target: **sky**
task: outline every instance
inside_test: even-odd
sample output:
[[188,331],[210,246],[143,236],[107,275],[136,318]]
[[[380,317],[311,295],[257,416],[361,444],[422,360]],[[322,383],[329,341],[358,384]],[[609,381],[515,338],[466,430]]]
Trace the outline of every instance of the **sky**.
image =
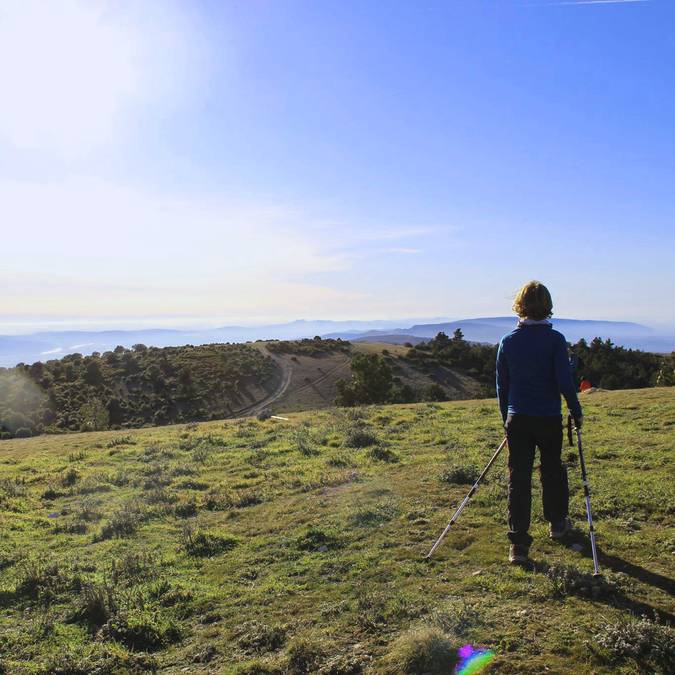
[[141,2],[0,0],[0,242],[0,333],[52,326],[177,326],[315,319],[389,319],[427,316],[466,317],[508,315],[515,290],[529,278],[544,281],[553,293],[555,316],[639,321],[658,326],[675,326],[675,133],[675,3],[668,0],[455,0],[408,2],[276,0]]

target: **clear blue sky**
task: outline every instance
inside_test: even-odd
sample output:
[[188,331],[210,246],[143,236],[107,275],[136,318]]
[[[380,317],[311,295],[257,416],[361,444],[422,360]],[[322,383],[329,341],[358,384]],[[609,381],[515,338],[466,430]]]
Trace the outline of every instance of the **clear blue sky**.
[[550,285],[559,317],[620,319],[675,325],[675,3],[668,0],[619,1],[451,0],[440,2],[305,1],[152,3],[0,2],[0,80],[8,83],[0,117],[0,209],[5,253],[0,271],[3,294],[0,323],[85,319],[108,325],[129,320],[157,325],[214,319],[240,322],[302,318],[377,318],[508,314],[512,294],[525,279],[538,278]]

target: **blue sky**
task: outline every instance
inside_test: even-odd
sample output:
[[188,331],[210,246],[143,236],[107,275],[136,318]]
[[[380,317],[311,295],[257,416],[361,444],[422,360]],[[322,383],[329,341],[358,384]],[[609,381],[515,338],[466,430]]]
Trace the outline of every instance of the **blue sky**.
[[582,1],[308,2],[6,2],[0,0],[0,80],[6,85],[0,117],[0,214],[5,252],[0,270],[0,328],[91,322],[100,326],[272,321],[299,318],[375,318],[502,315],[509,312],[511,296],[522,282],[535,277],[550,285],[559,316],[632,320],[675,326],[674,220],[675,150],[675,4],[667,0]]

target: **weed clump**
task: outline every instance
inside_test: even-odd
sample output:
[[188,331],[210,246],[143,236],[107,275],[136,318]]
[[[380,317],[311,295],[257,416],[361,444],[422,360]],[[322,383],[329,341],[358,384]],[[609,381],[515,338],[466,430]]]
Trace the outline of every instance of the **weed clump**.
[[452,672],[458,661],[457,650],[441,631],[431,628],[423,628],[406,632],[395,640],[384,662],[384,672],[388,675],[445,675]]
[[132,437],[128,435],[122,436],[117,436],[110,440],[106,445],[107,448],[115,448],[126,445],[135,445],[136,441]]
[[363,448],[376,445],[380,442],[375,432],[370,428],[362,424],[353,424],[347,430],[345,440],[345,446],[353,448]]
[[317,527],[309,526],[296,540],[297,549],[304,551],[313,551],[324,552],[329,549],[338,548],[341,542],[339,538],[331,532]]
[[390,463],[395,463],[399,461],[398,455],[384,445],[378,444],[371,448],[368,452],[369,456],[374,460]]
[[195,517],[198,511],[198,505],[196,500],[193,496],[185,500],[179,502],[174,507],[174,513],[177,517],[182,518]]
[[92,630],[96,630],[108,622],[111,618],[118,610],[118,604],[116,595],[113,587],[106,583],[100,584],[87,584],[81,591],[79,606],[75,614],[75,618],[86,622]]
[[546,575],[551,585],[553,595],[560,598],[570,595],[587,596],[596,599],[611,596],[617,591],[616,585],[602,577],[595,577],[590,574],[584,573],[572,567],[561,565],[554,565],[548,568]]
[[73,467],[71,467],[66,471],[62,477],[62,485],[65,487],[72,487],[78,480],[80,476],[79,472]]
[[645,615],[638,619],[633,618],[615,623],[607,623],[595,636],[595,640],[605,652],[607,660],[614,662],[628,659],[632,659],[642,666],[662,668],[664,672],[675,672],[675,632],[670,628],[650,620]]
[[229,535],[223,535],[198,529],[191,525],[187,525],[183,528],[182,535],[182,546],[189,555],[197,557],[210,557],[232,549],[238,544],[238,539]]
[[102,528],[98,538],[100,540],[104,540],[127,536],[135,533],[139,526],[145,520],[146,514],[137,503],[128,503],[112,514],[109,520]]
[[475,466],[467,465],[460,465],[447,468],[440,474],[439,479],[443,482],[451,484],[474,484],[479,476],[479,471]]
[[156,613],[147,610],[131,609],[115,613],[100,629],[99,635],[102,639],[118,641],[133,651],[142,651],[153,652],[180,641],[181,637],[180,629],[174,622]]
[[317,641],[307,638],[300,637],[293,640],[289,646],[287,653],[288,659],[287,666],[287,670],[294,675],[299,675],[312,674],[317,672],[321,662],[325,656],[326,652],[324,645]]
[[306,456],[310,456],[318,454],[317,450],[314,446],[308,426],[303,425],[294,429],[291,434],[291,439],[294,447],[297,451]]
[[284,644],[286,637],[285,629],[280,627],[272,626],[256,621],[248,621],[241,625],[234,634],[238,645],[246,654],[262,654],[279,650]]
[[63,566],[57,562],[48,562],[32,559],[25,561],[19,571],[15,589],[16,595],[30,598],[36,600],[45,605],[49,605],[61,594],[66,591],[80,591],[82,587],[82,579],[70,569]]

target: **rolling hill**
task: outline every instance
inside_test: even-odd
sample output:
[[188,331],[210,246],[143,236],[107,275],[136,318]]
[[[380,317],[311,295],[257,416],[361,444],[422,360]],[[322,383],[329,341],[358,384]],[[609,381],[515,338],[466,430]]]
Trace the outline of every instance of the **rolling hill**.
[[408,359],[406,347],[377,344],[352,345],[348,342],[329,340],[302,340],[155,348],[137,344],[131,351],[120,347],[112,351],[85,356],[79,354],[11,369],[0,369],[0,438],[53,432],[135,427],[182,422],[199,421],[258,414],[263,411],[284,412],[334,406],[338,379],[350,379],[352,358],[365,353],[383,355],[393,371],[394,381],[400,386],[406,386],[413,395],[409,400],[427,398],[430,387],[435,386],[434,399],[465,399],[488,395],[485,385],[462,369],[440,364],[420,364]]
[[287,675],[436,674],[453,672],[460,648],[467,644],[482,652],[487,673],[673,673],[674,550],[672,429],[675,424],[675,388],[586,394],[585,445],[604,580],[594,582],[585,532],[583,499],[576,455],[570,454],[571,515],[578,529],[566,546],[547,539],[538,485],[534,486],[532,569],[507,566],[505,456],[501,458],[431,562],[422,559],[500,439],[502,430],[494,402],[466,401],[296,413],[287,421],[244,419],[133,430],[88,433],[6,441],[0,466],[0,671],[13,674],[166,672]]

